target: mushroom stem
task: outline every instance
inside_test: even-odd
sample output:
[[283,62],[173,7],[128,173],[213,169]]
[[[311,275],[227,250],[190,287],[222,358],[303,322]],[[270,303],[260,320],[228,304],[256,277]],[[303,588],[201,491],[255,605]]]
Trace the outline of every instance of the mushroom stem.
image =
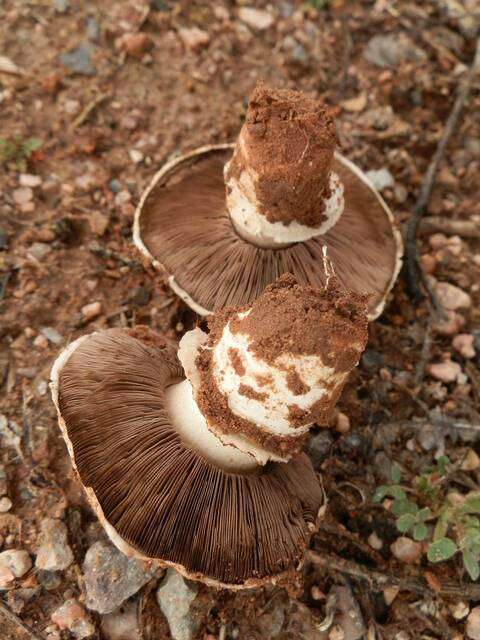
[[165,408],[175,429],[185,443],[196,450],[202,456],[225,471],[237,473],[244,473],[258,469],[258,464],[253,456],[243,452],[233,446],[223,444],[220,439],[209,430],[205,418],[200,411],[194,398],[191,384],[187,379],[181,382],[170,386],[165,390]]
[[263,248],[280,248],[324,234],[336,224],[344,210],[344,188],[339,177],[332,169],[336,138],[334,121],[320,102],[310,99],[298,92],[267,89],[259,86],[251,95],[246,120],[240,132],[232,159],[225,165],[224,174],[227,192],[227,206],[234,229],[245,240]]

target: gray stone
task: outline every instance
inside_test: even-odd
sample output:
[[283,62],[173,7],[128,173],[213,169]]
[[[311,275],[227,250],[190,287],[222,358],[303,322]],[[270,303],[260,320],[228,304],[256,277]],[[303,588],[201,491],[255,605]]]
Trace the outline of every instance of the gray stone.
[[333,438],[329,431],[324,429],[312,435],[309,440],[307,447],[307,452],[311,460],[313,466],[316,471],[320,470],[323,463],[328,456],[330,452],[333,441]]
[[41,522],[41,530],[39,538],[40,544],[37,552],[36,563],[37,568],[47,571],[56,571],[66,569],[73,562],[73,554],[68,543],[68,534],[66,526],[63,522],[57,519],[47,518]]
[[335,617],[335,621],[341,628],[344,634],[345,640],[359,640],[364,637],[367,631],[363,619],[360,608],[352,593],[351,589],[347,586],[343,586],[335,585],[332,589],[336,596],[337,600],[337,613]]
[[61,585],[62,581],[61,574],[55,571],[51,571],[37,570],[36,575],[39,582],[45,590],[50,591],[57,589]]
[[403,62],[421,62],[426,59],[426,55],[424,51],[415,45],[409,37],[402,33],[393,33],[391,34],[374,36],[367,44],[364,54],[365,58],[374,65],[381,67],[395,67]]
[[190,607],[197,594],[197,589],[186,582],[178,572],[170,568],[166,573],[165,577],[157,592],[157,600],[161,610],[168,622],[173,640],[192,640],[195,630],[193,622],[189,615]]
[[58,345],[62,343],[63,339],[61,335],[57,330],[52,327],[42,327],[40,330],[41,334],[45,336],[48,340],[54,344]]
[[41,260],[52,251],[51,246],[45,243],[39,242],[35,242],[28,248],[28,254],[37,260]]
[[394,178],[387,168],[382,168],[378,170],[371,170],[366,173],[367,178],[371,181],[374,187],[379,191],[381,191],[386,188],[390,188],[394,186],[395,182]]
[[69,8],[69,4],[68,0],[54,0],[53,4],[54,8],[57,13],[63,14],[67,12]]
[[86,18],[86,34],[88,39],[95,42],[99,40],[100,34],[100,27],[96,19],[90,16]]
[[125,600],[134,594],[154,576],[155,570],[148,567],[147,563],[134,558],[129,558],[123,554],[112,545],[104,542],[97,542],[90,547],[86,554],[83,568],[85,581],[86,595],[86,607],[102,614],[110,613],[117,609]]
[[82,43],[75,48],[67,52],[60,54],[59,59],[61,63],[74,73],[85,75],[96,75],[96,69],[92,62],[93,47],[88,43]]
[[137,606],[136,602],[126,602],[116,612],[102,616],[101,627],[102,633],[106,640],[140,640],[141,635],[138,623]]

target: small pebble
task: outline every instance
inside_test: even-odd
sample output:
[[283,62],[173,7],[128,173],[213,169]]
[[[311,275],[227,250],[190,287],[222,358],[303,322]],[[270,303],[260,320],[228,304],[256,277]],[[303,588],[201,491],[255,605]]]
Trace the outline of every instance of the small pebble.
[[383,541],[379,538],[376,532],[372,532],[369,536],[368,539],[368,543],[370,547],[376,550],[378,550],[382,549],[383,545]]
[[200,49],[208,45],[210,41],[210,36],[207,32],[196,27],[189,28],[180,28],[178,31],[179,36],[186,48],[195,51]]
[[136,603],[132,602],[126,602],[116,611],[110,614],[103,615],[101,618],[101,627],[102,633],[106,640],[140,640],[141,636],[138,624],[137,607]]
[[95,633],[95,627],[90,621],[87,613],[83,607],[74,599],[69,599],[61,606],[54,611],[51,616],[51,620],[62,630],[67,629],[79,640],[93,636]]
[[274,22],[274,18],[272,14],[267,11],[250,7],[240,7],[238,13],[239,19],[253,29],[261,31],[269,28]]
[[42,327],[40,330],[41,334],[47,338],[51,343],[58,345],[62,343],[63,339],[61,335],[57,330],[52,327]]
[[448,242],[448,238],[442,233],[435,233],[430,236],[428,241],[432,249],[437,250],[438,250],[446,246]]
[[473,640],[480,640],[480,606],[476,606],[478,607],[473,608],[468,616],[466,626],[466,631],[467,637]]
[[50,245],[40,242],[34,242],[28,249],[28,255],[32,257],[39,262],[41,260],[53,250]]
[[453,617],[457,620],[461,620],[465,618],[469,613],[470,609],[467,603],[461,601],[453,604],[449,607]]
[[475,357],[474,336],[470,334],[464,334],[459,334],[453,338],[452,343],[453,348],[465,358],[467,359],[471,359]]
[[33,197],[33,190],[29,187],[21,187],[13,191],[13,198],[14,202],[18,205],[23,205],[31,201]]
[[480,466],[480,459],[476,452],[472,449],[469,449],[461,465],[461,469],[467,471],[472,471],[478,469]]
[[393,586],[389,586],[384,589],[383,592],[384,599],[387,606],[390,606],[393,602],[397,596],[400,590],[399,587]]
[[462,371],[460,366],[458,363],[451,361],[446,361],[444,362],[431,364],[427,366],[427,370],[430,375],[434,378],[444,383],[450,383],[455,381]]
[[49,343],[47,339],[44,335],[41,334],[37,335],[37,336],[33,342],[34,346],[41,349],[45,349],[48,348]]
[[30,570],[32,566],[32,562],[28,552],[24,550],[11,549],[0,553],[0,587],[7,585],[15,579],[21,577]]
[[148,35],[140,32],[141,33],[132,33],[124,34],[120,39],[118,43],[119,47],[129,55],[140,60],[144,54],[153,44]]
[[419,560],[422,550],[422,545],[407,537],[401,536],[390,546],[390,548],[394,556],[399,560],[408,564],[414,564]]
[[5,513],[9,511],[12,507],[12,502],[10,498],[6,496],[4,496],[0,498],[0,513]]
[[83,306],[81,310],[82,315],[85,320],[89,321],[99,316],[102,312],[102,302],[96,301]]
[[448,282],[437,282],[434,288],[440,303],[445,309],[454,311],[463,308],[469,308],[471,305],[471,299],[470,295],[458,287]]
[[341,412],[338,412],[336,422],[336,430],[341,433],[345,433],[349,432],[350,428],[350,421],[349,417],[345,414]]
[[19,182],[20,186],[25,187],[33,188],[41,185],[42,181],[41,177],[36,175],[28,174],[20,174],[19,178]]
[[129,155],[132,161],[136,164],[140,163],[143,160],[144,156],[142,152],[136,149],[133,149],[129,150]]
[[66,526],[62,521],[52,518],[45,518],[41,524],[41,529],[39,537],[39,546],[35,564],[37,568],[47,571],[57,571],[66,569],[73,562],[73,554],[68,543],[67,532]]
[[448,336],[456,335],[461,329],[465,325],[465,320],[462,315],[454,311],[449,311],[447,310],[445,314],[447,319],[443,320],[440,320],[433,325],[434,330],[441,335]]

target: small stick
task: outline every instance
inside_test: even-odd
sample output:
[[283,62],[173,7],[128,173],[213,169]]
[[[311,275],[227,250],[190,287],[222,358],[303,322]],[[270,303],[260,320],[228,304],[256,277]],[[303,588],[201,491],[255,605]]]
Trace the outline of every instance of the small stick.
[[111,95],[108,93],[101,93],[89,102],[69,127],[69,132],[74,132],[80,125],[84,123],[96,107]]
[[411,218],[407,226],[405,242],[405,275],[409,294],[412,298],[417,300],[423,296],[420,283],[424,284],[426,280],[425,274],[418,260],[417,236],[421,220],[426,210],[434,185],[439,166],[442,160],[447,146],[457,126],[464,105],[468,98],[473,80],[480,67],[480,36],[477,41],[474,58],[464,82],[460,88],[452,109],[446,123],[444,131],[424,178],[418,199],[414,207]]
[[32,640],[42,640],[42,638],[38,635],[28,626],[12,611],[8,607],[5,603],[0,600],[0,616],[2,616],[11,623],[16,626],[22,629],[23,632]]
[[306,554],[306,560],[329,571],[337,571],[368,582],[370,586],[376,586],[382,589],[388,586],[397,586],[400,590],[404,590],[421,595],[427,595],[431,596],[440,595],[465,599],[480,599],[480,585],[475,583],[458,585],[451,582],[444,582],[438,591],[433,590],[421,580],[413,578],[403,578],[398,576],[367,568],[352,561],[328,554],[322,554],[309,550]]
[[428,216],[422,219],[420,227],[420,235],[426,235],[435,232],[440,232],[449,235],[457,235],[464,238],[480,238],[480,228],[479,224],[468,220],[459,220],[441,217],[442,216]]

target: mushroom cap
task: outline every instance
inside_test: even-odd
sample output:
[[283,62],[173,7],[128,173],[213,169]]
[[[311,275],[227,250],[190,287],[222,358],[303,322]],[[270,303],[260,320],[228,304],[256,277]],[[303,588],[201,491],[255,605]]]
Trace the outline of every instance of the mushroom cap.
[[288,463],[272,463],[254,473],[229,473],[217,467],[183,443],[174,429],[164,408],[164,388],[183,379],[183,371],[173,348],[150,330],[138,329],[110,329],[84,336],[70,345],[59,357],[52,370],[52,395],[58,411],[59,421],[73,464],[91,505],[114,544],[127,554],[156,561],[159,565],[173,566],[188,578],[228,588],[253,587],[278,578],[300,565],[311,532],[315,528],[323,498],[321,487],[307,456],[303,453]]
[[368,311],[370,319],[375,319],[382,312],[386,298],[396,279],[402,263],[403,245],[391,211],[363,173],[352,163],[336,152],[334,156],[333,170],[344,184],[345,210],[335,226],[324,234],[283,248],[268,249],[255,246],[238,236],[231,222],[225,203],[224,165],[230,158],[234,144],[221,144],[203,147],[167,163],[155,176],[143,195],[135,214],[133,235],[136,246],[162,273],[167,274],[170,287],[200,316],[231,305],[246,305],[256,299],[266,286],[285,273],[292,273],[299,283],[323,288],[326,280],[322,250],[325,245],[337,276],[343,286],[356,292],[371,294]]

